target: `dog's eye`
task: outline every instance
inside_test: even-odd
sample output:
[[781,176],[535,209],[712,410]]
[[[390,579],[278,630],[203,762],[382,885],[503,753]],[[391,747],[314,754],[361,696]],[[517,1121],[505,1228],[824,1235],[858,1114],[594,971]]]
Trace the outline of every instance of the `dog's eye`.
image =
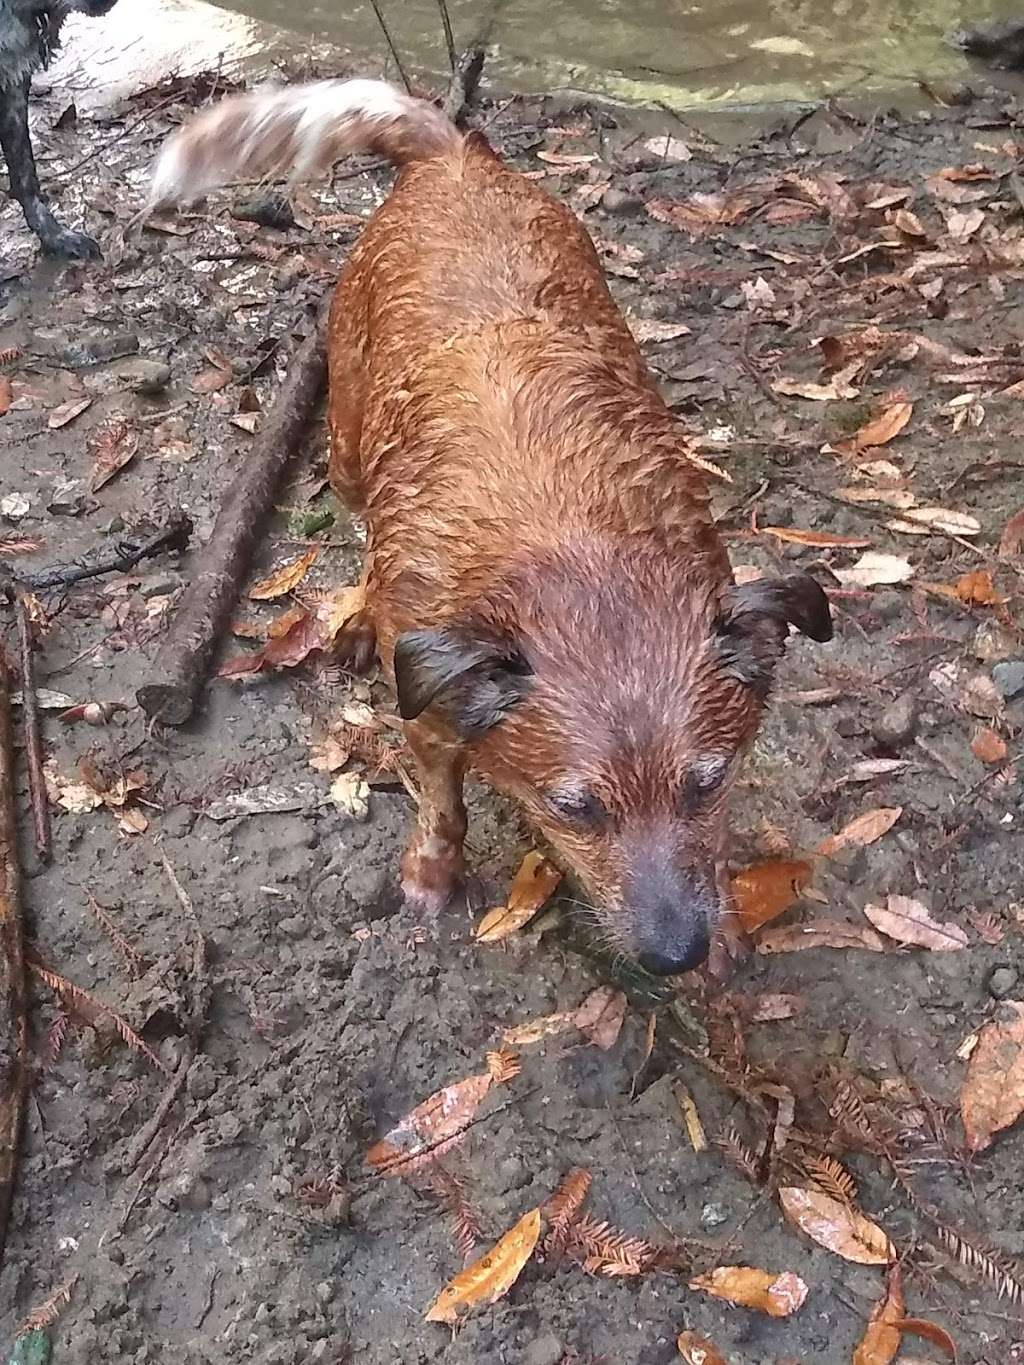
[[563,789],[547,793],[546,802],[551,812],[563,822],[581,829],[599,829],[608,821],[608,812],[598,797],[592,793],[581,789]]
[[684,781],[681,794],[680,804],[684,813],[688,812],[712,795],[722,786],[729,771],[729,758],[720,754],[695,759]]

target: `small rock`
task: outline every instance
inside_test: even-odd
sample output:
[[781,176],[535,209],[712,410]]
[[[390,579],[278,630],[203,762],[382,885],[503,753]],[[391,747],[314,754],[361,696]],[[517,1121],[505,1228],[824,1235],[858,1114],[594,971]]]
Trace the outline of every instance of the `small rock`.
[[85,511],[87,499],[80,481],[60,479],[56,482],[47,503],[47,510],[54,515],[79,516]]
[[1012,658],[1017,649],[1017,643],[1013,635],[997,622],[989,620],[983,623],[977,629],[973,644],[973,652],[978,660],[985,663],[994,663]]
[[1014,660],[997,664],[992,670],[992,679],[1002,696],[1008,700],[1014,699],[1024,692],[1024,660]]
[[19,492],[5,496],[0,502],[0,515],[12,522],[18,521],[27,515],[31,506],[29,498]]
[[641,206],[641,201],[638,195],[628,193],[615,187],[609,187],[604,193],[601,200],[602,206],[608,213],[626,215],[636,213]]
[[562,1340],[553,1334],[546,1334],[532,1341],[522,1356],[523,1365],[559,1365],[565,1354],[565,1346]]
[[268,193],[234,204],[229,211],[236,220],[254,222],[260,226],[282,230],[290,229],[296,226],[293,207],[287,197],[278,193]]
[[136,334],[128,332],[118,332],[111,334],[86,335],[79,338],[64,349],[63,358],[67,364],[77,367],[87,367],[105,363],[137,353],[139,349],[139,339]]
[[172,374],[170,366],[164,362],[140,357],[121,368],[119,375],[133,391],[143,396],[157,396],[163,393],[171,382]]
[[899,697],[884,710],[875,720],[872,726],[872,736],[878,744],[887,748],[899,748],[911,741],[917,729],[919,710],[917,699],[909,692]]
[[170,1192],[177,1208],[190,1211],[201,1212],[209,1208],[211,1200],[209,1184],[202,1175],[191,1172],[184,1172],[171,1182]]
[[724,1205],[720,1203],[708,1203],[701,1209],[700,1221],[703,1228],[708,1229],[718,1227],[728,1221],[730,1215]]
[[996,999],[1004,999],[1010,996],[1016,986],[1018,979],[1018,971],[1006,965],[994,967],[988,975],[986,984],[989,994]]

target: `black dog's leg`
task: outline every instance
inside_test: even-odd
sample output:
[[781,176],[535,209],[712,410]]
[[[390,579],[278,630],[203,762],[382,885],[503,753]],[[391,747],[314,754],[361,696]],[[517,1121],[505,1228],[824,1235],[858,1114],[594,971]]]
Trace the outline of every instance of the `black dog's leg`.
[[22,206],[27,223],[39,238],[45,253],[73,258],[99,257],[100,253],[97,243],[86,234],[63,228],[54,216],[42,195],[36,169],[28,125],[28,101],[29,79],[14,87],[0,85],[0,143],[7,163],[11,193]]

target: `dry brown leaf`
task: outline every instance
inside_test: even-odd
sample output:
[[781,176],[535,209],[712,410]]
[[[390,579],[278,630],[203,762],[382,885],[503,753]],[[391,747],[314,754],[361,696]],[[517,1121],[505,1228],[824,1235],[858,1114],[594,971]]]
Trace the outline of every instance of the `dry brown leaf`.
[[518,1046],[528,1045],[575,1027],[575,1011],[564,1011],[537,1018],[526,1023],[503,1030],[502,1037],[506,1043]]
[[304,554],[298,558],[283,565],[268,577],[254,585],[248,592],[249,599],[255,601],[266,601],[273,600],[293,591],[301,582],[317,559],[320,552],[320,546],[313,546]]
[[541,1231],[541,1213],[538,1207],[526,1214],[505,1234],[491,1250],[456,1275],[442,1291],[425,1315],[425,1320],[456,1324],[459,1319],[459,1309],[482,1303],[494,1303],[508,1292],[534,1252]]
[[760,534],[769,535],[784,542],[819,548],[841,547],[846,548],[862,548],[870,545],[870,540],[863,538],[845,536],[797,528],[767,526],[759,528]]
[[995,588],[989,570],[976,570],[961,575],[954,584],[946,584],[921,581],[918,586],[929,592],[969,605],[1003,605],[1007,599],[999,594]]
[[843,501],[855,504],[878,503],[901,511],[914,506],[916,502],[916,495],[904,486],[895,483],[882,485],[857,485],[841,487],[835,490],[835,496]]
[[704,1127],[695,1101],[689,1090],[680,1082],[675,1085],[673,1091],[680,1113],[680,1115],[694,1152],[699,1154],[708,1148],[708,1143]]
[[920,901],[900,895],[890,895],[884,906],[872,904],[865,905],[863,912],[872,925],[888,937],[901,944],[926,948],[936,951],[962,950],[968,946],[968,936],[960,927],[952,923],[943,924],[934,920],[927,909]]
[[67,401],[51,411],[48,418],[48,425],[50,429],[56,429],[64,427],[84,412],[92,405],[93,399],[88,396]]
[[86,447],[92,461],[92,469],[90,481],[90,492],[96,493],[135,457],[139,447],[139,433],[124,418],[113,418],[91,434],[86,443]]
[[951,1359],[956,1362],[958,1358],[958,1351],[954,1340],[946,1329],[930,1321],[917,1318],[903,1318],[898,1325],[903,1333],[916,1336],[928,1341],[939,1348]]
[[913,413],[913,404],[909,402],[897,402],[892,404],[858,430],[849,442],[837,443],[837,449],[842,448],[845,454],[848,448],[851,453],[858,453],[864,449],[882,446],[894,439],[908,424]]
[[969,514],[939,507],[912,507],[903,512],[900,518],[886,523],[889,528],[906,534],[925,535],[935,531],[963,537],[975,536],[980,532],[981,526],[977,519]]
[[745,1012],[745,1016],[750,1023],[777,1022],[792,1018],[799,1014],[806,1007],[806,999],[800,995],[791,993],[762,993],[751,1000],[749,1007]]
[[774,1273],[747,1266],[723,1266],[689,1281],[689,1289],[701,1290],[728,1302],[765,1313],[774,1318],[788,1317],[798,1310],[807,1299],[808,1287],[800,1277],[791,1272]]
[[835,834],[825,839],[816,851],[823,857],[832,857],[836,853],[847,847],[863,847],[875,842],[893,828],[903,813],[903,807],[873,808],[861,814]]
[[860,948],[876,952],[885,952],[885,944],[877,934],[865,927],[836,920],[820,920],[770,929],[758,936],[756,950],[760,955],[796,951],[820,947],[838,949]]
[[330,594],[319,595],[308,607],[291,608],[268,627],[268,643],[259,650],[227,660],[217,672],[220,677],[242,676],[264,670],[295,667],[315,651],[328,651],[347,622],[361,610],[365,602],[365,590],[361,587],[347,587]]
[[365,1162],[383,1176],[406,1175],[439,1158],[461,1141],[481,1102],[496,1080],[489,1070],[443,1088],[417,1106],[367,1152]]
[[523,927],[549,899],[561,880],[561,872],[537,852],[531,851],[523,860],[510,889],[507,904],[489,910],[474,929],[474,937],[478,942],[491,943],[503,940]]
[[677,1349],[687,1365],[729,1365],[725,1357],[712,1342],[692,1331],[686,1330],[677,1337]]
[[805,382],[786,377],[782,377],[772,382],[771,387],[773,391],[782,395],[798,397],[814,401],[825,401],[846,400],[856,398],[861,391],[851,383],[852,376],[862,367],[862,361],[858,358],[837,371],[824,383]]
[[595,988],[574,1013],[573,1023],[593,1044],[606,1051],[611,1049],[617,1040],[624,1022],[627,1005],[626,994],[609,986]]
[[961,1093],[961,1112],[968,1148],[975,1153],[989,1146],[995,1134],[1015,1123],[1024,1111],[1024,1003],[1006,1000],[1002,1002],[995,1018],[983,1026],[971,1055]]
[[889,1273],[886,1293],[873,1309],[865,1334],[854,1352],[852,1365],[891,1365],[900,1349],[902,1335],[900,1325],[905,1309],[899,1266],[893,1266]]
[[797,1187],[783,1187],[779,1189],[780,1202],[786,1218],[818,1244],[847,1260],[861,1264],[890,1264],[896,1252],[886,1233],[858,1210],[819,1191]]
[[855,587],[870,587],[897,584],[908,580],[914,574],[914,569],[905,558],[883,552],[867,551],[851,568],[835,570],[835,577],[846,586]]
[[234,375],[230,360],[226,357],[219,357],[215,359],[213,353],[208,352],[206,357],[212,361],[210,366],[196,375],[192,382],[191,387],[196,394],[209,394],[219,391],[232,382]]
[[1009,518],[1004,528],[1000,539],[999,550],[1000,558],[1008,560],[1015,558],[1019,555],[1024,538],[1024,508]]
[[982,762],[989,764],[1001,763],[1006,759],[1008,750],[1006,743],[996,731],[989,727],[981,727],[971,741],[971,749],[974,755]]
[[5,415],[9,409],[13,400],[14,395],[11,380],[6,376],[0,376],[0,416]]
[[799,899],[812,871],[812,866],[808,861],[794,860],[771,860],[747,868],[737,873],[732,882],[732,898],[744,930],[750,933],[784,913]]

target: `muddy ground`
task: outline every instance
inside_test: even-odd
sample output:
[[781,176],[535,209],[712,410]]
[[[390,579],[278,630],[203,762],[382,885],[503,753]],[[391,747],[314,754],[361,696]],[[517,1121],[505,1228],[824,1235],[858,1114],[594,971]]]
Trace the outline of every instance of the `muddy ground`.
[[[465,907],[423,924],[401,906],[394,876],[412,805],[393,767],[371,777],[367,819],[331,801],[329,775],[309,764],[329,725],[391,707],[381,687],[320,664],[209,686],[200,719],[183,730],[152,734],[135,708],[98,727],[57,721],[62,705],[132,700],[194,563],[186,552],[46,598],[39,685],[53,692],[44,737],[57,782],[52,866],[38,864],[24,823],[28,930],[34,959],[90,994],[86,1001],[32,979],[33,1049],[38,1068],[0,1301],[0,1342],[51,1299],[54,1362],[365,1362],[668,1363],[684,1328],[709,1337],[732,1365],[849,1362],[885,1276],[822,1250],[784,1221],[771,1190],[806,1183],[806,1155],[831,1152],[855,1178],[860,1207],[889,1231],[901,1258],[910,1314],[944,1325],[970,1365],[1024,1359],[1023,1310],[950,1249],[950,1232],[988,1250],[1024,1283],[1024,1134],[1012,1129],[969,1158],[958,1114],[964,1040],[1024,990],[1020,752],[1024,650],[1017,625],[1022,563],[1000,537],[1024,499],[1019,443],[1024,422],[1024,226],[1017,167],[1024,140],[1014,107],[983,101],[917,116],[824,112],[735,138],[673,124],[666,158],[624,117],[555,101],[483,107],[476,115],[507,154],[581,211],[673,405],[730,481],[711,480],[737,565],[813,568],[832,589],[838,630],[830,647],[795,641],[735,801],[734,865],[805,853],[866,809],[902,808],[890,833],[816,864],[810,894],[773,927],[826,918],[866,929],[862,906],[907,894],[967,932],[965,950],[823,948],[748,956],[725,994],[684,980],[675,996],[629,977],[630,1007],[618,1042],[604,1052],[571,1030],[523,1047],[521,1076],[491,1090],[451,1167],[489,1242],[549,1195],[570,1167],[592,1172],[591,1213],[632,1235],[679,1247],[696,1272],[736,1262],[800,1274],[810,1291],[801,1312],[779,1321],[689,1289],[685,1272],[590,1276],[570,1260],[530,1263],[509,1295],[452,1333],[422,1314],[461,1263],[446,1215],[406,1184],[367,1173],[366,1148],[437,1088],[479,1072],[507,1028],[578,1004],[608,973],[573,930],[567,902],[521,938],[490,948],[474,944]],[[0,420],[0,551],[17,570],[62,561],[183,507],[201,544],[279,381],[285,357],[387,184],[386,172],[340,173],[295,199],[296,227],[268,229],[231,215],[252,193],[228,195],[141,234],[129,229],[154,147],[205,87],[150,91],[88,124],[64,118],[58,94],[42,108],[39,136],[64,215],[96,232],[106,252],[101,266],[42,267],[13,207],[2,207],[6,413]],[[298,596],[354,581],[359,532],[323,490],[325,435],[319,423],[252,573],[255,580],[316,543],[322,549]],[[479,904],[498,904],[531,839],[510,807],[474,788],[470,841]],[[195,935],[162,858],[191,897],[207,953],[208,1009],[186,1086],[143,1156],[139,1141],[169,1082],[151,1060],[119,1039],[113,1010],[171,1070],[187,1055],[190,1009],[203,1004]],[[973,519],[914,535],[889,528],[900,492]],[[897,401],[914,404],[910,422],[885,447],[843,453],[842,443]],[[97,442],[114,422],[138,453],[96,493],[89,489]],[[72,811],[83,756],[95,786],[139,774],[124,807]],[[869,586],[838,577],[868,549],[910,562],[911,578]],[[797,1099],[794,1136],[747,1177],[739,1147],[761,1154],[788,1089]],[[845,399],[809,399],[775,390],[779,378],[823,384],[851,356]],[[961,602],[934,590],[973,570],[1002,602]],[[687,1086],[709,1139],[730,1139],[695,1154],[676,1098]],[[853,538],[864,546],[803,546],[760,531],[769,525]],[[294,599],[239,605],[242,626],[261,630]],[[750,1022],[776,994],[792,995],[790,1019]],[[905,1337],[902,1360],[946,1359],[933,1342]],[[257,646],[241,637],[224,643],[223,658]],[[975,164],[967,178],[925,178]]]

